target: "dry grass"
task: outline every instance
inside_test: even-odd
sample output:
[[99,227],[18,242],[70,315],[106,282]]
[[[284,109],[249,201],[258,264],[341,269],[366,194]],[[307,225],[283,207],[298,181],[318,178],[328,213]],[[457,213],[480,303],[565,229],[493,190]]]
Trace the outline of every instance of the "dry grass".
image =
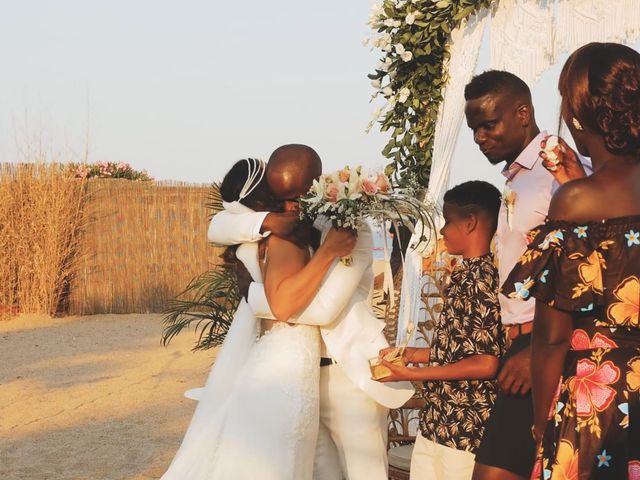
[[0,165],[0,313],[19,309],[21,312],[55,314],[64,308],[63,300],[74,272],[82,224],[82,209],[86,191],[84,181],[70,178],[65,166],[55,163],[41,162]]
[[69,313],[82,315],[104,313],[160,312],[164,309],[168,300],[182,291],[193,277],[204,272],[215,262],[220,251],[207,243],[208,211],[205,206],[210,186],[175,183],[143,183],[112,179],[88,181],[89,199],[86,209],[88,220],[78,272],[72,285]]

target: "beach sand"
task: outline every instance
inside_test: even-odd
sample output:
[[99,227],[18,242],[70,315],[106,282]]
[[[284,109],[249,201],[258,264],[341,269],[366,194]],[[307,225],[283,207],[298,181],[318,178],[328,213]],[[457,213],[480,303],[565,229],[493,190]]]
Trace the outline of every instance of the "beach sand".
[[0,479],[7,480],[157,479],[163,474],[177,449],[197,403],[182,396],[186,390],[203,385],[215,356],[215,351],[190,352],[196,337],[192,331],[182,333],[166,348],[160,344],[161,316],[156,314],[133,314],[55,318],[23,315],[0,322]]

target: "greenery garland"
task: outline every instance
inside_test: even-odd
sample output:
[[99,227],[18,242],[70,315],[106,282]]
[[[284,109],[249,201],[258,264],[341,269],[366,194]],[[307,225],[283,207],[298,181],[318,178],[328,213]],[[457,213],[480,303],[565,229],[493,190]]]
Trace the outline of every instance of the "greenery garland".
[[432,159],[434,136],[439,107],[442,100],[442,90],[447,80],[445,64],[449,56],[448,47],[451,31],[463,21],[481,9],[489,6],[493,0],[385,0],[374,5],[368,24],[378,33],[367,42],[383,51],[383,56],[375,72],[369,76],[376,91],[374,98],[380,94],[387,100],[386,104],[375,112],[369,129],[377,119],[383,131],[391,131],[391,138],[382,151],[383,155],[393,161],[387,167],[387,174],[392,175],[402,184],[412,183],[427,187]]

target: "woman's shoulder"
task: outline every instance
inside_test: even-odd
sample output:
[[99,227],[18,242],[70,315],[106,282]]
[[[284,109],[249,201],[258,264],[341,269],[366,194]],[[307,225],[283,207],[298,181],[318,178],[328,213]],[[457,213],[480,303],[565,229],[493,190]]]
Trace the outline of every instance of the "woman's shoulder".
[[593,214],[599,204],[599,200],[601,192],[590,177],[586,177],[568,182],[560,186],[553,196],[549,207],[548,218],[551,220],[561,220],[569,222],[583,223],[586,221],[593,220]]

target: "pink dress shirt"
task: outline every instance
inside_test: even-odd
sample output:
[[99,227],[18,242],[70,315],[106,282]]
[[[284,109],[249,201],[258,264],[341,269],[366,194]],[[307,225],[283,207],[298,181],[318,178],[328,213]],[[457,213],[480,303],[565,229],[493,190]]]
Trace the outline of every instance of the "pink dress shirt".
[[[536,226],[543,223],[546,219],[551,198],[559,184],[544,167],[539,156],[541,141],[548,135],[544,131],[535,137],[510,166],[501,171],[506,178],[505,191],[509,189],[516,194],[512,207],[511,221],[509,226],[507,207],[504,198],[500,209],[496,237],[496,243],[500,284],[502,284],[527,247],[527,232]],[[534,320],[535,301],[531,300],[525,301],[509,298],[500,293],[501,320],[504,325],[521,324]]]

